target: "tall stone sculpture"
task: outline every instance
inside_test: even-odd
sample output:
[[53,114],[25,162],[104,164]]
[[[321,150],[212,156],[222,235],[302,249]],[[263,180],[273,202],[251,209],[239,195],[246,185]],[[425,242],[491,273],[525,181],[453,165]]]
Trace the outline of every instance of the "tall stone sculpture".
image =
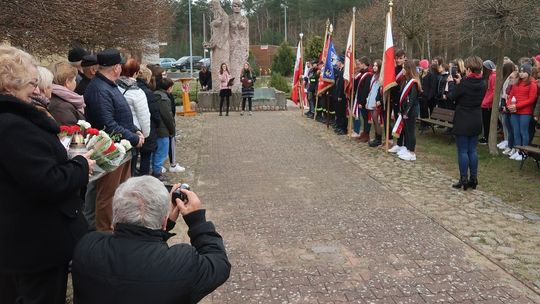
[[231,73],[229,59],[230,54],[229,39],[229,17],[220,4],[220,0],[211,0],[211,10],[213,14],[213,19],[210,23],[211,29],[211,37],[210,41],[204,44],[204,47],[212,50],[211,62],[212,84],[213,90],[219,91],[219,80],[218,78],[221,64],[225,63],[229,66],[229,70]]
[[249,23],[247,17],[241,15],[241,7],[242,5],[240,0],[233,0],[232,5],[232,14],[229,19],[230,23],[229,32],[230,30],[229,39],[229,43],[231,46],[229,59],[231,63],[229,67],[232,77],[236,77],[232,91],[239,91],[241,87],[240,78],[240,74],[244,64],[248,60],[249,52]]

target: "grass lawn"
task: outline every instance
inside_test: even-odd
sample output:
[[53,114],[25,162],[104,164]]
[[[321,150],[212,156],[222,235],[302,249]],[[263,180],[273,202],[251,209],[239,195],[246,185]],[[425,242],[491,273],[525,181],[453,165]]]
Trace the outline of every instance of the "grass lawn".
[[[540,169],[538,169],[534,160],[530,159],[527,160],[522,170],[519,169],[520,162],[508,159],[505,155],[493,156],[489,154],[487,145],[478,145],[479,161],[479,184],[478,188],[482,190],[493,194],[501,198],[506,202],[517,207],[534,210],[540,213]],[[442,134],[445,129],[436,129],[437,134],[433,134],[430,130],[421,135],[417,131],[417,154],[420,159],[424,159],[439,169],[458,179],[459,175],[455,142],[447,135]]]

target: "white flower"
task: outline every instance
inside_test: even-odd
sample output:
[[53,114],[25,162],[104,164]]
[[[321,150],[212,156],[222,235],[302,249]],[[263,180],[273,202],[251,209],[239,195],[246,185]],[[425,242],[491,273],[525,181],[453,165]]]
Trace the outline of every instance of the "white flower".
[[125,149],[125,151],[128,151],[133,148],[132,147],[131,143],[128,140],[122,139],[120,142],[120,143]]
[[77,125],[78,125],[82,128],[85,129],[87,129],[91,128],[91,124],[84,120],[78,120]]
[[126,151],[126,149],[123,145],[119,143],[115,143],[115,147],[117,148],[121,155],[125,155]]

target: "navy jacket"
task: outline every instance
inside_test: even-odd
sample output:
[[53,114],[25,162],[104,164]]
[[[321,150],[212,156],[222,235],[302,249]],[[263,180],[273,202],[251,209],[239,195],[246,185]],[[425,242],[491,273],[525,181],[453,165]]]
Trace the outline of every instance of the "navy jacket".
[[116,84],[98,72],[88,86],[84,95],[85,102],[87,106],[85,110],[88,122],[95,128],[102,130],[110,134],[117,133],[121,134],[123,139],[127,139],[134,147],[139,143],[139,136],[134,132],[138,131],[137,127],[134,125],[131,110],[126,100],[122,94],[118,89]]
[[148,229],[144,227],[120,223],[115,226],[114,232],[90,232],[78,243],[74,254],[72,271],[74,290],[74,302],[79,304],[94,303],[108,304],[119,303],[139,304],[137,303],[170,304],[196,303],[226,281],[230,274],[231,266],[227,258],[223,241],[212,223],[206,221],[205,210],[198,210],[183,217],[189,228],[188,233],[192,245],[184,244],[168,245],[166,241],[172,235],[164,231]]

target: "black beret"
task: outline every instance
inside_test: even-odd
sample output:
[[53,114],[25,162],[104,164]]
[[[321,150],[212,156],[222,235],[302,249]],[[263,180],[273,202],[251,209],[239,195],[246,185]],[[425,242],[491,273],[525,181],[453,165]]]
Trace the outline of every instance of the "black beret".
[[97,54],[97,61],[100,66],[112,66],[118,64],[123,64],[126,62],[125,61],[121,56],[118,50],[114,49],[107,49]]
[[86,50],[80,47],[76,47],[72,49],[71,49],[68,54],[68,61],[71,62],[77,62],[82,60],[84,56],[90,54]]
[[82,67],[86,67],[96,65],[98,64],[97,57],[98,56],[94,55],[90,54],[91,55],[85,55],[82,60],[81,65]]

